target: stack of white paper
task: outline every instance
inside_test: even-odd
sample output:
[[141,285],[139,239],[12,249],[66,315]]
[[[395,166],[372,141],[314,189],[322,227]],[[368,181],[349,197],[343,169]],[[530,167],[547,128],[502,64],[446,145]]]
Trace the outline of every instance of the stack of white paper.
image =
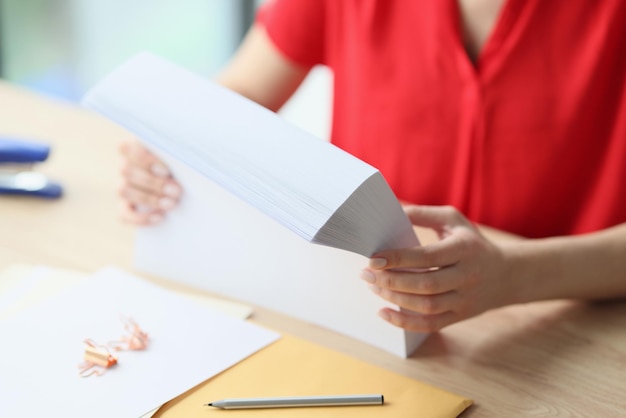
[[[289,124],[276,114],[232,92],[151,55],[141,54],[112,73],[87,94],[84,103],[132,132],[169,163],[185,190],[185,199],[164,225],[141,234],[137,254],[139,268],[159,275],[184,281],[217,292],[281,311],[353,336],[403,356],[409,354],[422,339],[422,335],[410,334],[385,323],[376,316],[376,310],[387,303],[374,295],[356,277],[367,262],[362,258],[382,249],[414,246],[419,244],[408,219],[379,171],[325,141],[320,140]],[[354,252],[349,254],[306,247],[272,222],[271,217],[307,241]],[[186,168],[202,174],[205,180],[200,180]]]
[[151,55],[142,54],[112,73],[87,94],[84,103],[134,133],[145,142],[189,165],[229,191],[309,241],[355,252],[366,256],[385,248],[418,245],[411,226],[400,205],[378,170],[327,142],[314,137],[287,123],[276,114],[247,99]]

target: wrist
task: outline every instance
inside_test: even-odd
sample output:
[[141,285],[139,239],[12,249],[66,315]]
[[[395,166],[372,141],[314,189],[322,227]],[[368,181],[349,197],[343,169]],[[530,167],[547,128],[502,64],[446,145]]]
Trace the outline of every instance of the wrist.
[[536,239],[528,239],[505,244],[502,248],[509,268],[508,274],[512,291],[511,298],[511,303],[525,303],[554,298],[555,296],[551,290],[553,286],[554,281],[558,281],[561,276],[561,270],[557,255],[551,253],[551,246],[546,240]]

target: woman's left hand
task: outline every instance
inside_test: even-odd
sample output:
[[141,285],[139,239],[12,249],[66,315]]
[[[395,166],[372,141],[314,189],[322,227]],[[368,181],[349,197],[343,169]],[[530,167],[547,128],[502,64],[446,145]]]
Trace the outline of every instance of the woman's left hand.
[[413,225],[434,229],[441,240],[433,244],[406,249],[380,251],[371,257],[369,266],[361,274],[362,279],[369,283],[372,290],[386,300],[399,306],[400,310],[384,308],[378,313],[382,318],[395,325],[411,331],[434,332],[450,324],[476,315],[493,308],[517,302],[520,292],[511,274],[513,270],[511,257],[503,247],[499,247],[485,238],[474,225],[457,210],[448,206],[409,206],[404,209]]

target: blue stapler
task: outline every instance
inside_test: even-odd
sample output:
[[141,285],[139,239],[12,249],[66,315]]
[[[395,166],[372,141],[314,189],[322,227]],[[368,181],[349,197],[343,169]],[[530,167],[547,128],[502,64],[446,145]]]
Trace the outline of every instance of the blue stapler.
[[33,164],[44,161],[48,158],[50,151],[50,147],[43,143],[12,138],[0,137],[0,194],[27,195],[52,199],[62,196],[62,189],[61,185],[48,179],[45,175],[37,172],[31,171]]

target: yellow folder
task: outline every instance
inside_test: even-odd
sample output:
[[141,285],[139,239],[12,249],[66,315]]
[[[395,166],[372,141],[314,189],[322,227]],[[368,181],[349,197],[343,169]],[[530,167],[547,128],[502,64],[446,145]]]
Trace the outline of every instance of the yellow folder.
[[[210,379],[164,405],[154,416],[162,418],[183,417],[221,416],[230,418],[245,417],[352,417],[456,417],[472,404],[472,400],[394,373],[343,354],[285,334],[281,339],[222,373]],[[354,406],[229,410],[222,410],[206,406],[210,402],[227,398],[352,394],[379,393],[384,395],[384,406]],[[219,337],[215,337],[215,343],[219,345]]]

